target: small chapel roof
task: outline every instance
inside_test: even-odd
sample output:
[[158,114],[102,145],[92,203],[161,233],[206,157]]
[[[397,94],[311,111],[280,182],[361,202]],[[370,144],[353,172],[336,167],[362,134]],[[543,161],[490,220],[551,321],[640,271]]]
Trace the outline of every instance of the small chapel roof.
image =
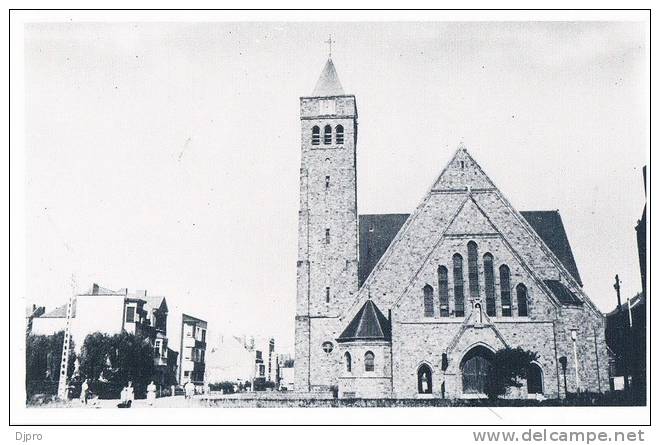
[[318,97],[339,96],[345,94],[339,79],[335,68],[331,58],[329,58],[326,63],[324,68],[319,78],[312,94],[313,97]]
[[372,300],[368,299],[336,341],[341,342],[346,342],[360,340],[391,340],[391,331],[390,322],[378,308]]

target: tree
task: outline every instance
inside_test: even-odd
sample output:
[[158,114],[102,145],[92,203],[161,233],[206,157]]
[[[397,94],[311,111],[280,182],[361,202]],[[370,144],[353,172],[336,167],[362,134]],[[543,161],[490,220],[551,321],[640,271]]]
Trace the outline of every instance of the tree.
[[131,380],[137,394],[143,394],[154,375],[153,348],[148,338],[124,332],[111,336],[99,332],[88,335],[85,339],[81,353],[80,373],[83,378],[89,378],[92,383],[92,391],[102,394],[103,396],[116,397],[124,386]]
[[[57,390],[56,382],[59,382],[59,374],[61,363],[63,342],[64,340],[64,330],[51,335],[28,335],[26,342],[26,387],[28,398],[36,393],[56,394]],[[71,340],[70,345],[70,355],[68,363],[67,378],[72,378],[75,367],[76,355],[74,351],[75,344]]]
[[488,378],[488,383],[486,386],[486,393],[490,399],[495,399],[502,395],[506,394],[507,389],[511,387],[521,387],[522,384],[520,380],[526,378],[527,373],[530,363],[538,358],[538,353],[526,350],[519,347],[513,348],[506,347],[497,351],[494,356]]
[[81,350],[80,369],[80,373],[83,378],[88,378],[92,381],[107,379],[107,374],[109,367],[109,359],[112,348],[112,341],[110,336],[99,332],[87,335],[83,343]]

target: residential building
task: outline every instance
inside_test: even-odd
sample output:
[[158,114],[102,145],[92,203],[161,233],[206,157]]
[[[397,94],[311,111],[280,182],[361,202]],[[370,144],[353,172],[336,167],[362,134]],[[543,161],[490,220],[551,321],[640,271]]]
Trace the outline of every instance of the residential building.
[[179,383],[182,385],[189,381],[193,382],[197,386],[203,385],[205,381],[205,365],[207,322],[183,313],[182,317],[180,350]]

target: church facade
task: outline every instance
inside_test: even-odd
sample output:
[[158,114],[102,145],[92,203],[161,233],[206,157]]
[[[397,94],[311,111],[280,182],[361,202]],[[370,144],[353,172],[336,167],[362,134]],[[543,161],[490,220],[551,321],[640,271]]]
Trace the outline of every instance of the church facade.
[[337,390],[339,398],[483,398],[493,354],[499,349],[520,347],[538,353],[538,359],[530,365],[523,387],[512,390],[508,396],[558,398],[577,391],[604,392],[608,387],[608,360],[604,334],[604,317],[584,293],[579,272],[558,210],[517,212],[462,145],[442,171],[412,214],[358,215],[357,204],[356,151],[358,135],[356,96],[345,94],[332,61],[328,60],[311,96],[300,98],[301,148],[299,234],[295,331],[295,388],[304,392]]

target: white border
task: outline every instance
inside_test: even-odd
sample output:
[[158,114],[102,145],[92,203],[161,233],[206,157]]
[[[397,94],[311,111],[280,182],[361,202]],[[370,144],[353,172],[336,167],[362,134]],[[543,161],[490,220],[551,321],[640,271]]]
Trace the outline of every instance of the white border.
[[[284,11],[275,12],[219,11],[20,11],[11,15],[11,154],[11,240],[11,293],[8,297],[11,303],[11,317],[12,343],[9,348],[12,359],[10,376],[4,376],[10,387],[11,422],[17,424],[153,424],[382,424],[450,424],[454,423],[495,424],[608,424],[638,424],[648,422],[647,408],[539,408],[535,409],[513,408],[475,408],[303,409],[226,409],[86,410],[26,409],[23,402],[24,388],[23,337],[24,305],[22,301],[25,276],[24,183],[25,171],[23,106],[22,27],[25,22],[66,21],[183,21],[194,22],[227,21],[493,21],[544,20],[645,21],[648,13],[629,11],[566,12],[562,11],[381,11],[322,12]],[[33,2],[15,7],[54,7],[50,2]],[[135,2],[115,2],[112,7],[139,7]],[[576,6],[576,2],[554,2],[551,7]],[[506,7],[526,7],[526,2],[511,2]],[[66,6],[89,7],[85,2],[75,1]],[[182,6],[170,1],[158,5],[164,7]],[[638,2],[629,2],[626,7],[646,7]],[[340,7],[349,2],[339,1],[331,6]],[[2,374],[8,369],[3,356]],[[490,3],[480,2],[482,7],[493,7]],[[296,2],[298,7],[310,7],[302,2]],[[203,2],[206,7],[217,6],[209,2]],[[201,6],[196,2],[185,7]],[[342,432],[343,440],[351,440]],[[174,438],[180,434],[171,430]],[[403,435],[402,440],[414,439]]]

